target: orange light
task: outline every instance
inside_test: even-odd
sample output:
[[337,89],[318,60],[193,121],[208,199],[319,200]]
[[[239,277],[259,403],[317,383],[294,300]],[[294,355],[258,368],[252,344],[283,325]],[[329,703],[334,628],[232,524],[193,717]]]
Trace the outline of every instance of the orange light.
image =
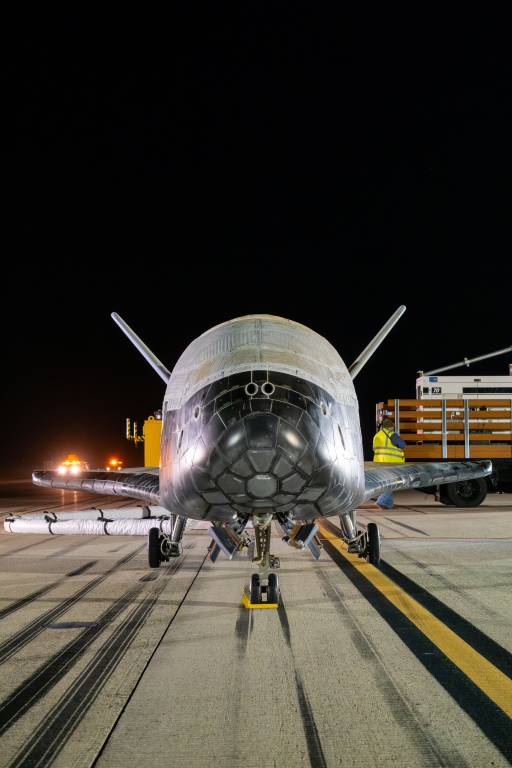
[[114,469],[119,469],[123,466],[123,461],[116,458],[109,459],[106,468],[107,470]]

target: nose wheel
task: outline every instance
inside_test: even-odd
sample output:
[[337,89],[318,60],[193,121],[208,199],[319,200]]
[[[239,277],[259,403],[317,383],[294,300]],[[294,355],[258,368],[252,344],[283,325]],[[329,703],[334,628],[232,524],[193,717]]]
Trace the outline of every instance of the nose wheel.
[[267,579],[262,578],[259,573],[253,573],[251,576],[249,591],[244,593],[243,604],[248,608],[278,608],[280,596],[279,584],[277,574],[273,573],[269,574]]

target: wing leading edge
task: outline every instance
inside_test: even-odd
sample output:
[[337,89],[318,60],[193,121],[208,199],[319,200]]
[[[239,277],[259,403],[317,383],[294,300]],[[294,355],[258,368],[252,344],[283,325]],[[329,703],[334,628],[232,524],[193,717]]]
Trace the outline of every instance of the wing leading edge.
[[145,467],[145,469],[117,472],[87,471],[78,476],[61,476],[55,471],[47,471],[35,470],[32,475],[33,484],[40,486],[59,489],[89,492],[105,495],[114,495],[138,499],[150,504],[160,504],[159,481],[159,467]]
[[486,477],[492,473],[492,462],[487,460],[475,461],[414,464],[382,463],[373,463],[370,468],[365,468],[365,501],[386,491],[390,492],[458,482]]

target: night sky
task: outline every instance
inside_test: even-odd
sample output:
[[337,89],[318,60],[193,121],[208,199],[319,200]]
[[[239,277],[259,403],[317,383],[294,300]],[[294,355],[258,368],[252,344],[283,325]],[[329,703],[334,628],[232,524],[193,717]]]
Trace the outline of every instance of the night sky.
[[[111,19],[68,17],[11,20],[4,28],[2,79],[3,128],[2,155],[2,298],[1,473],[5,477],[30,470],[73,450],[98,467],[115,451],[130,465],[142,464],[142,453],[123,440],[126,415],[141,421],[162,404],[164,385],[113,323],[109,312],[117,310],[170,369],[192,338],[230,317],[256,312],[276,314],[302,322],[328,338],[349,365],[398,305],[405,302],[408,312],[356,381],[366,447],[372,435],[375,401],[389,396],[413,397],[416,372],[511,345],[512,97],[508,27],[500,18],[412,19],[374,16],[358,23],[310,4],[245,3],[237,11],[190,9],[170,22],[156,17]],[[468,369],[477,373],[507,373],[511,355]]]

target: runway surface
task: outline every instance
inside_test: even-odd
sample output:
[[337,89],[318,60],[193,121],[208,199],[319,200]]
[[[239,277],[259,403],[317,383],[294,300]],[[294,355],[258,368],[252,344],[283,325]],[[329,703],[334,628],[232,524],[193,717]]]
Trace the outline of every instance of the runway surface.
[[[183,556],[153,572],[148,569],[144,538],[0,534],[0,766],[13,766],[255,766],[503,766],[512,764],[512,496],[489,496],[482,507],[463,511],[434,504],[432,495],[402,493],[392,511],[362,510],[360,521],[376,520],[381,525],[383,562],[379,570],[348,554],[337,534],[336,520],[321,525],[324,548],[319,562],[284,545],[275,530],[273,551],[281,557],[280,582],[284,601],[278,610],[249,611],[241,606],[242,588],[253,568],[245,558],[229,562],[222,555],[214,565],[206,557],[210,540],[202,523],[186,530]],[[133,505],[103,497],[33,488],[28,482],[0,482],[0,513]]]

